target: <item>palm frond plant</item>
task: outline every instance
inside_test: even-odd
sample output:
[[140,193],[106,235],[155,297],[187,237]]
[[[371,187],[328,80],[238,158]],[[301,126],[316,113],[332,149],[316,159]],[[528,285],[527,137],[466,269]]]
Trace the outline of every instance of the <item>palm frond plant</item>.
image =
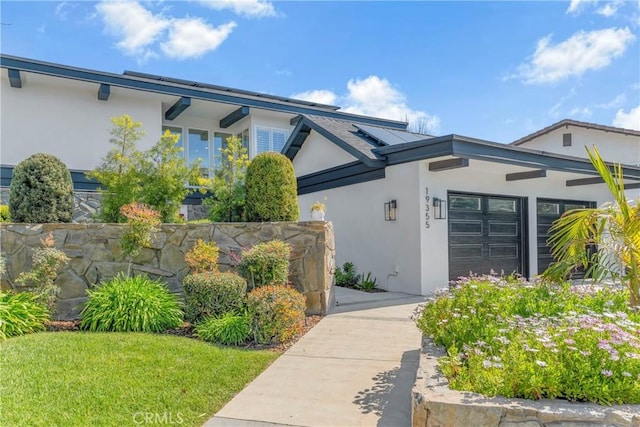
[[[630,305],[637,308],[640,304],[639,284],[640,280],[640,200],[627,200],[624,187],[622,165],[616,164],[610,169],[594,145],[592,152],[587,148],[589,159],[607,186],[613,197],[613,201],[596,208],[587,208],[568,211],[552,225],[548,242],[552,249],[552,253],[556,261],[543,273],[543,277],[554,280],[568,277],[571,272],[580,267],[586,270],[585,277],[600,281],[608,277],[624,283],[630,291]],[[593,246],[598,246],[598,251],[592,250]]]

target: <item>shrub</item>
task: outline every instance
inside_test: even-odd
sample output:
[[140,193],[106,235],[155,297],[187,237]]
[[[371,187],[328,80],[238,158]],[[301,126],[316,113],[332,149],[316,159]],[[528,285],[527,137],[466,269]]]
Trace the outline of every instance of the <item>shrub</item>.
[[210,317],[196,327],[197,336],[206,341],[228,345],[238,345],[248,340],[251,330],[249,317],[245,314],[241,315],[230,313],[226,313],[219,317]]
[[208,242],[204,242],[201,238],[195,243],[194,247],[185,254],[185,262],[194,273],[211,272],[218,272],[218,267],[217,263],[219,255],[219,249],[214,241]]
[[360,283],[361,275],[356,273],[356,268],[354,264],[350,262],[345,262],[342,268],[336,267],[334,272],[335,282],[336,286],[351,288],[357,287]]
[[82,312],[81,328],[92,331],[135,332],[158,332],[178,326],[182,323],[182,312],[177,298],[169,292],[164,284],[150,279],[144,276],[127,277],[121,274],[106,282],[96,289],[88,291],[89,298]]
[[372,276],[370,272],[365,276],[363,275],[360,276],[361,278],[360,282],[356,285],[356,289],[358,289],[362,291],[369,292],[373,291],[377,286],[377,278],[373,277]]
[[55,248],[52,234],[49,234],[47,238],[41,241],[43,248],[35,248],[33,258],[32,267],[30,271],[21,273],[16,279],[17,283],[24,286],[30,287],[30,291],[36,296],[37,301],[48,309],[51,314],[55,311],[60,289],[55,283],[58,271],[69,262],[69,258],[61,251]]
[[189,275],[185,277],[183,284],[185,296],[185,315],[187,320],[193,322],[197,322],[208,316],[217,316],[240,309],[243,305],[247,287],[246,281],[241,277],[232,273],[208,272]]
[[418,325],[425,334],[432,336],[435,342],[446,347],[448,355],[439,361],[441,370],[449,379],[452,388],[486,394],[533,399],[550,398],[561,398],[573,401],[591,401],[608,405],[615,403],[640,403],[640,313],[633,311],[628,304],[629,290],[591,287],[587,285],[532,284],[515,278],[475,277],[458,282],[450,291],[441,292],[427,302],[418,318]]
[[66,223],[72,221],[74,205],[73,185],[70,173],[65,164],[56,157],[48,154],[38,153],[18,163],[14,169],[10,187],[9,204],[11,217],[14,222],[29,223],[56,223],[61,222]]
[[286,285],[288,281],[289,267],[289,261],[291,250],[290,245],[280,240],[275,240],[258,244],[247,250],[243,251],[241,260],[238,268],[241,275],[247,279],[251,289],[261,286],[272,284]]
[[0,291],[0,339],[3,340],[7,338],[33,332],[41,331],[45,329],[44,323],[50,318],[46,307],[38,302],[36,296],[27,292],[16,293],[10,292],[7,293]]
[[157,230],[157,227],[160,223],[160,216],[158,212],[142,204],[136,203],[131,203],[124,206],[120,209],[121,213],[127,220],[127,224],[122,233],[120,240],[120,244],[124,254],[129,260],[128,275],[130,274],[132,258],[138,255],[143,247],[148,247],[152,242],[154,234]]
[[11,222],[9,207],[10,206],[4,205],[0,205],[0,222]]
[[254,158],[247,169],[246,182],[246,214],[247,220],[256,222],[265,221],[297,221],[299,216],[299,209],[297,199],[297,184],[293,165],[287,157],[278,153],[269,152],[260,154]]
[[256,342],[265,344],[286,342],[301,334],[304,326],[305,310],[305,297],[300,293],[291,287],[278,285],[269,285],[254,289],[248,294],[247,299],[248,311],[251,317],[253,334]]

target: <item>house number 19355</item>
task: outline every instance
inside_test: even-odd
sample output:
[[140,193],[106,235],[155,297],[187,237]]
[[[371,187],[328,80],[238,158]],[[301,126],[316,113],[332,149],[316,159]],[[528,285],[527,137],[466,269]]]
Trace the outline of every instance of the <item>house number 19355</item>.
[[425,228],[430,228],[430,198],[429,191],[428,187],[425,187]]

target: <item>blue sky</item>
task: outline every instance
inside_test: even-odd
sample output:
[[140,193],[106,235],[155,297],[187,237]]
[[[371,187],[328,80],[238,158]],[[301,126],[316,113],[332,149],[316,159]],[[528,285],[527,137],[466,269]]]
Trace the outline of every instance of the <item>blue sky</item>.
[[214,1],[131,1],[125,2],[1,1],[1,52],[7,54],[118,73],[127,69],[286,96],[298,97],[342,106],[345,111],[408,121],[436,135],[453,133],[500,142],[509,142],[565,118],[630,128],[640,129],[640,2],[636,1],[450,2],[355,2],[234,0]]

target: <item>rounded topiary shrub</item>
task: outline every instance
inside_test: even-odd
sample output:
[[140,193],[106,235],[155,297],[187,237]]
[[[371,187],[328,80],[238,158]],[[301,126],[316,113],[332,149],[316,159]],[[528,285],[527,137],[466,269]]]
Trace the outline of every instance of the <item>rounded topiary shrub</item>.
[[96,289],[88,292],[89,298],[81,314],[82,318],[80,327],[89,331],[136,332],[160,332],[167,329],[177,327],[182,323],[183,314],[176,296],[172,295],[164,284],[144,276],[128,277],[122,274],[106,282]]
[[245,181],[246,197],[245,207],[247,220],[255,222],[268,221],[297,221],[299,216],[299,209],[297,199],[297,184],[293,165],[287,157],[278,153],[269,152],[260,154],[253,159],[248,168]]
[[241,261],[238,267],[240,273],[248,282],[251,288],[272,284],[286,285],[288,281],[289,267],[289,261],[291,250],[290,245],[280,240],[275,240],[258,244],[243,252]]
[[269,285],[254,289],[247,295],[247,307],[252,323],[252,327],[255,341],[262,344],[279,343],[291,340],[303,332],[305,315],[305,297],[299,292],[291,287],[278,285]]
[[185,298],[185,314],[186,320],[193,322],[197,322],[208,316],[218,316],[228,312],[232,312],[238,310],[243,306],[247,288],[247,282],[243,278],[236,274],[227,272],[222,273],[218,272],[206,272],[188,275],[184,278],[183,283]]
[[70,173],[65,164],[53,155],[37,153],[17,164],[13,171],[9,197],[10,215],[13,222],[32,223],[44,223],[71,222],[74,208],[73,185]]

